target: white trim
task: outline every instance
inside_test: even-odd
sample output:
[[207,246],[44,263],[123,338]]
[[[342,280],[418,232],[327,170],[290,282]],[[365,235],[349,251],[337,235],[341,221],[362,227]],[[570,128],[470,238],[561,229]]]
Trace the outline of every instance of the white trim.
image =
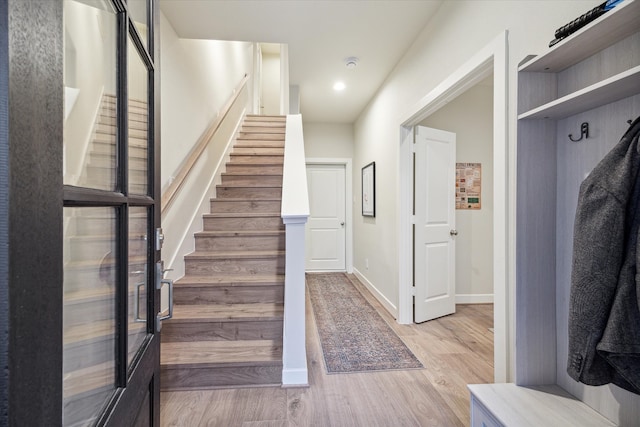
[[[352,201],[353,189],[352,160],[351,158],[306,158],[306,165],[314,164],[321,165],[345,165],[345,214],[346,218],[345,231],[346,234],[345,261],[346,272],[350,274],[353,273],[353,205]],[[312,270],[306,270],[310,272]]]
[[358,279],[371,293],[381,304],[393,317],[397,319],[398,315],[398,309],[383,295],[357,268],[353,267],[353,273]]
[[413,275],[411,220],[413,196],[411,181],[413,174],[413,164],[408,136],[411,128],[493,72],[494,76],[494,105],[493,118],[494,148],[494,249],[493,258],[494,280],[494,382],[509,382],[510,362],[513,352],[512,327],[510,314],[514,309],[508,283],[513,283],[513,272],[509,267],[513,257],[508,248],[513,247],[515,202],[513,186],[509,185],[509,177],[515,173],[514,152],[508,148],[508,58],[507,53],[508,33],[506,30],[425,96],[404,115],[400,125],[399,168],[400,221],[399,250],[399,309],[398,318],[401,323],[412,323],[412,300],[409,280]]
[[455,299],[455,304],[489,304],[494,302],[494,294],[456,294]]

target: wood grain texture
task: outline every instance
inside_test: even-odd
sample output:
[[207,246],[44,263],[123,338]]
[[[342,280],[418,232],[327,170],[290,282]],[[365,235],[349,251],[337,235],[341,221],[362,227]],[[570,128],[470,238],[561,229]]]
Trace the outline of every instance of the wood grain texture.
[[[283,325],[285,230],[280,216],[282,189],[283,138],[286,124],[283,118],[252,117],[245,120],[242,134],[254,138],[244,147],[235,147],[222,179],[222,185],[217,186],[215,198],[211,200],[211,214],[203,215],[204,231],[195,234],[195,252],[185,256],[185,277],[176,282],[174,317],[166,323],[162,337],[163,344],[161,365],[162,387],[171,390],[202,389],[234,386],[273,385],[282,383],[282,345]],[[262,144],[261,139],[275,137],[279,140]]]
[[492,326],[493,313],[492,305],[458,305],[456,314],[417,325],[399,325],[357,279],[351,277],[362,293],[427,368],[421,370],[376,372],[326,375],[311,304],[307,299],[307,350],[310,386],[306,388],[284,388],[276,387],[199,391],[163,392],[161,398],[162,426],[363,426],[466,426],[469,419],[469,393],[466,386],[470,381],[489,382],[493,380],[493,334],[487,330]]

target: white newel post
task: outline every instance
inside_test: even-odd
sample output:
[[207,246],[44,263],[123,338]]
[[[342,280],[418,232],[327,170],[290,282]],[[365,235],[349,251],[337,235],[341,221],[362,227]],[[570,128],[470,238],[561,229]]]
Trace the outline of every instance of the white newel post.
[[286,228],[286,249],[285,286],[284,305],[285,303],[283,344],[283,386],[308,385],[308,375],[306,355],[305,310],[305,227],[308,217],[282,218]]
[[284,305],[283,348],[283,362],[282,381],[283,387],[302,386],[308,386],[308,372],[306,354],[305,308],[305,228],[309,215],[309,207],[306,177],[306,168],[302,127],[302,120],[300,115],[288,115],[287,119],[283,176],[282,207],[281,217],[286,228],[286,251]]

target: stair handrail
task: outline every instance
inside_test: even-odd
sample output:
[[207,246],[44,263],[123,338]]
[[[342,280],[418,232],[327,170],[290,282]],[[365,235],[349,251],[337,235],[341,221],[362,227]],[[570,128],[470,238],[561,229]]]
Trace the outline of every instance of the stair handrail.
[[161,213],[164,214],[166,209],[171,205],[193,168],[224,120],[247,83],[249,76],[245,73],[243,77],[233,91],[230,97],[223,106],[220,113],[216,117],[203,132],[200,136],[176,175],[175,178],[162,194],[161,199]]
[[307,183],[302,120],[301,115],[287,115],[286,126],[281,210],[281,216],[286,228],[285,283],[284,302],[283,349],[283,363],[282,382],[284,386],[308,386],[308,373],[306,357],[305,314],[305,226],[310,214]]

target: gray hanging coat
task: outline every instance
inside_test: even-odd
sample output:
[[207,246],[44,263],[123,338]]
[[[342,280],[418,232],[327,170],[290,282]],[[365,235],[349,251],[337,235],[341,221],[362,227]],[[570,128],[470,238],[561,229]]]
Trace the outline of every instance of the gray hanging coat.
[[640,231],[640,117],[632,124],[619,143],[604,158],[581,184],[575,221],[570,303],[569,312],[569,354],[567,372],[574,380],[590,385],[601,385],[612,383],[640,395],[640,252],[638,235]]

